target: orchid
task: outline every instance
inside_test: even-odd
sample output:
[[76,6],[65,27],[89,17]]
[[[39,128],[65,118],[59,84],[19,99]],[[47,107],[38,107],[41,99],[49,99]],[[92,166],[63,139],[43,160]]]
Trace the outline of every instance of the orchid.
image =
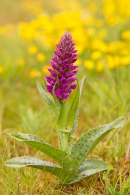
[[53,94],[53,90],[54,88],[54,92],[58,99],[61,100],[67,99],[72,90],[76,88],[77,84],[71,84],[77,79],[75,76],[75,74],[79,71],[77,70],[76,70],[78,66],[74,66],[73,64],[77,59],[77,55],[76,53],[77,51],[74,46],[75,44],[72,39],[72,37],[69,32],[66,32],[62,37],[59,43],[56,47],[56,51],[54,51],[54,58],[52,58],[51,63],[52,69],[48,69],[51,74],[50,76],[46,76],[46,79],[49,84],[46,86],[49,93]]
[[56,118],[55,129],[57,131],[59,140],[59,149],[54,147],[37,136],[32,134],[25,134],[17,132],[12,132],[7,134],[17,140],[25,143],[31,146],[44,153],[52,158],[57,161],[58,165],[50,162],[27,156],[19,157],[10,159],[5,162],[5,165],[14,168],[31,167],[43,170],[51,173],[58,177],[60,184],[71,184],[79,181],[86,177],[101,171],[107,170],[109,165],[105,162],[101,160],[97,159],[88,158],[88,156],[98,143],[110,132],[114,129],[120,128],[124,126],[126,122],[126,118],[119,118],[108,124],[96,127],[85,133],[77,142],[73,144],[74,134],[78,124],[79,112],[79,106],[80,100],[83,84],[85,77],[83,77],[79,82],[76,76],[77,70],[78,67],[73,64],[77,59],[75,44],[69,32],[66,32],[61,38],[54,52],[54,56],[51,61],[52,68],[48,69],[51,75],[45,77],[47,82],[46,87],[47,91],[51,94],[51,98],[44,90],[41,86],[37,78],[37,87],[39,92],[42,96],[45,102]]

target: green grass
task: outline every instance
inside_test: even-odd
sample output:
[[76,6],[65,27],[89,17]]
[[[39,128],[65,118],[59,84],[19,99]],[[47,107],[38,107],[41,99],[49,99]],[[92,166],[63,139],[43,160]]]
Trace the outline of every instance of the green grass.
[[[69,186],[59,186],[55,177],[51,175],[35,169],[27,168],[20,170],[14,170],[4,166],[4,161],[12,157],[27,155],[33,156],[52,161],[52,160],[32,148],[22,144],[8,137],[5,133],[16,130],[16,131],[28,133],[34,133],[55,146],[58,147],[57,135],[54,129],[54,119],[53,117],[45,105],[41,97],[38,93],[35,82],[29,79],[23,81],[12,79],[12,83],[10,79],[6,80],[1,78],[2,85],[1,89],[2,93],[0,99],[1,104],[0,109],[0,135],[1,133],[0,144],[1,166],[0,173],[0,184],[1,194],[9,195],[10,194],[16,194],[20,195],[25,194],[53,194],[57,195],[64,194],[84,194],[91,195],[95,194],[126,195],[130,194],[130,177],[129,172],[130,168],[129,155],[130,142],[129,138],[130,136],[129,125],[117,132],[112,131],[94,150],[90,155],[90,157],[95,157],[103,159],[113,166],[113,170],[109,170],[106,172],[89,177],[80,182],[80,183]],[[79,125],[75,135],[75,141],[80,136],[91,128],[99,125],[108,123],[118,117],[125,116],[129,119],[130,101],[130,76],[129,67],[123,67],[119,69],[111,70],[107,70],[101,74],[95,74],[93,75],[82,67],[80,67],[79,76],[81,79],[81,75],[85,74],[86,78],[80,105],[80,116]]]

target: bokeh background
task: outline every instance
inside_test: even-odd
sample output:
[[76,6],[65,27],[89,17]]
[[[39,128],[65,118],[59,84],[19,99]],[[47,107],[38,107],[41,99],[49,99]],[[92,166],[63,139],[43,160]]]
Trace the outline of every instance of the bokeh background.
[[47,68],[50,64],[50,59],[53,54],[52,52],[56,44],[61,36],[66,30],[70,31],[76,43],[76,46],[78,50],[79,56],[77,64],[82,65],[82,69],[84,66],[84,71],[90,70],[94,72],[101,72],[105,69],[104,64],[111,69],[117,68],[117,67],[130,65],[130,5],[129,0],[121,0],[117,1],[111,0],[92,0],[94,1],[86,0],[73,0],[69,1],[59,0],[52,1],[32,0],[1,0],[0,13],[0,72],[1,76],[6,74],[11,71],[18,74],[32,78],[36,76],[38,72],[47,73]]
[[[44,103],[36,87],[36,78],[40,73],[39,80],[45,90],[45,75],[49,74],[47,69],[50,65],[50,61],[53,56],[54,49],[60,38],[65,31],[69,31],[72,35],[78,51],[78,60],[74,63],[79,66],[78,78],[80,79],[86,74],[80,105],[80,113],[78,129],[75,134],[75,141],[84,133],[93,127],[113,121],[116,118],[124,116],[129,118],[130,108],[130,0],[28,0],[0,0],[0,167],[0,194],[40,194],[40,192],[44,194],[62,194],[60,190],[55,191],[53,183],[54,178],[36,170],[28,169],[15,171],[4,166],[4,161],[13,157],[20,156],[33,156],[43,159],[43,155],[30,147],[21,144],[11,139],[5,134],[6,132],[17,131],[27,133],[33,133],[39,136],[56,147],[58,146],[57,134],[54,129],[55,119],[51,114]],[[102,180],[97,176],[86,179],[85,184],[66,189],[63,194],[76,194],[83,192],[90,191],[90,195],[101,194],[120,194],[125,195],[130,193],[130,173],[129,175],[130,166],[129,162],[130,156],[130,133],[129,127],[115,133],[113,132],[101,142],[90,156],[95,158],[101,158],[115,167],[114,171],[109,176],[109,171],[103,175]],[[53,161],[47,157],[44,156],[44,160]]]

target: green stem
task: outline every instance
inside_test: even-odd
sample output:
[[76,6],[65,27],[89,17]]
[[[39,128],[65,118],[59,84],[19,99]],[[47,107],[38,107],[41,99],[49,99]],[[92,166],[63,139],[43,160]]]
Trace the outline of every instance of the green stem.
[[61,150],[66,152],[69,153],[69,145],[68,138],[69,134],[66,132],[59,132],[59,141],[61,149]]

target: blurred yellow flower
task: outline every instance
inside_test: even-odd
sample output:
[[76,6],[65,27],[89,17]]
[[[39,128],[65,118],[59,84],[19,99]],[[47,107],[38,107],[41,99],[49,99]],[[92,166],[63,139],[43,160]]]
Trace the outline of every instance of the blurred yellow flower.
[[1,26],[0,27],[0,35],[4,35],[5,31],[5,28]]
[[49,67],[50,69],[50,65],[45,65],[42,67],[42,71],[45,75],[48,74],[46,75],[50,74],[48,70]]
[[100,30],[99,28],[98,34],[97,34],[100,39],[101,37],[101,39],[105,37],[107,33],[107,29],[103,28],[101,28]]
[[[38,46],[41,44],[49,52],[55,48],[55,45],[66,30],[70,31],[74,40],[76,43],[76,47],[80,58],[75,63],[75,65],[81,65],[84,58],[89,59],[84,61],[84,66],[90,70],[94,69],[100,72],[103,68],[103,65],[101,61],[102,55],[106,57],[106,61],[108,68],[112,69],[121,65],[130,65],[130,31],[128,22],[130,17],[130,0],[102,0],[100,5],[96,0],[94,2],[88,1],[87,5],[80,1],[70,0],[72,1],[56,0],[48,4],[46,2],[40,0],[34,1],[26,0],[22,0],[20,4],[21,8],[25,11],[24,14],[28,11],[27,20],[28,22],[20,22],[15,25],[9,24],[4,25],[0,27],[0,36],[6,38],[2,40],[13,42],[18,41],[21,43],[25,44],[25,40],[29,46],[28,53],[35,56],[39,62],[43,62],[48,61],[48,54],[46,57],[40,50]],[[16,62],[21,67],[25,65],[25,59],[19,58]],[[42,70],[44,74],[48,74],[47,66],[43,66]],[[35,75],[33,69],[31,75]],[[88,6],[86,10],[85,4]],[[34,19],[30,19],[35,15]],[[0,71],[3,72],[2,68]]]
[[94,51],[93,53],[92,51],[91,57],[93,60],[97,60],[101,58],[102,54],[100,51]]
[[33,55],[37,53],[38,51],[38,47],[34,45],[33,45],[31,46],[30,46],[28,50],[29,54]]
[[93,39],[92,46],[93,50],[98,50],[102,52],[106,52],[107,48],[107,47],[106,43],[101,40],[97,39]]
[[82,51],[83,51],[84,47],[88,46],[87,45],[88,39],[87,33],[84,28],[83,28],[79,26],[79,27],[74,28],[72,32],[73,39],[75,40],[77,46],[80,45],[78,46],[83,48]]
[[117,55],[115,55],[114,57],[113,55],[114,65],[116,67],[120,66],[121,60],[119,56]]
[[2,74],[4,70],[2,66],[0,66],[0,74]]
[[82,53],[84,49],[83,45],[77,45],[76,48],[78,50],[77,53],[80,54]]
[[130,56],[129,55],[127,56],[122,56],[120,60],[121,60],[121,64],[124,65],[130,65]]
[[78,58],[74,64],[75,65],[76,65],[80,66],[82,63],[82,59],[80,58]]
[[98,61],[96,65],[96,68],[97,72],[102,72],[104,68],[103,62],[102,61]]
[[[130,51],[129,48],[125,48],[119,52],[122,54],[125,55],[130,55]],[[127,46],[126,45],[126,47],[127,47]]]
[[95,22],[95,26],[99,27],[100,29],[103,25],[103,21],[101,19],[97,19]]
[[106,58],[108,68],[113,69],[115,66],[114,60],[112,56],[111,55],[107,55]]
[[96,34],[96,32],[95,28],[90,28],[90,26],[87,30],[87,34],[92,37]]
[[34,39],[36,31],[36,30],[31,24],[31,23],[20,22],[18,25],[18,32],[20,36],[23,40],[29,41],[33,39]]
[[89,60],[85,60],[84,62],[84,66],[88,69],[90,70],[94,69],[94,62]]
[[130,30],[128,30],[124,31],[121,35],[121,37],[125,40],[130,40]]
[[37,56],[38,61],[43,62],[44,62],[46,58],[44,54],[42,53],[38,53]]
[[33,68],[29,73],[29,77],[32,78],[33,78],[37,77],[40,73],[40,72]]

